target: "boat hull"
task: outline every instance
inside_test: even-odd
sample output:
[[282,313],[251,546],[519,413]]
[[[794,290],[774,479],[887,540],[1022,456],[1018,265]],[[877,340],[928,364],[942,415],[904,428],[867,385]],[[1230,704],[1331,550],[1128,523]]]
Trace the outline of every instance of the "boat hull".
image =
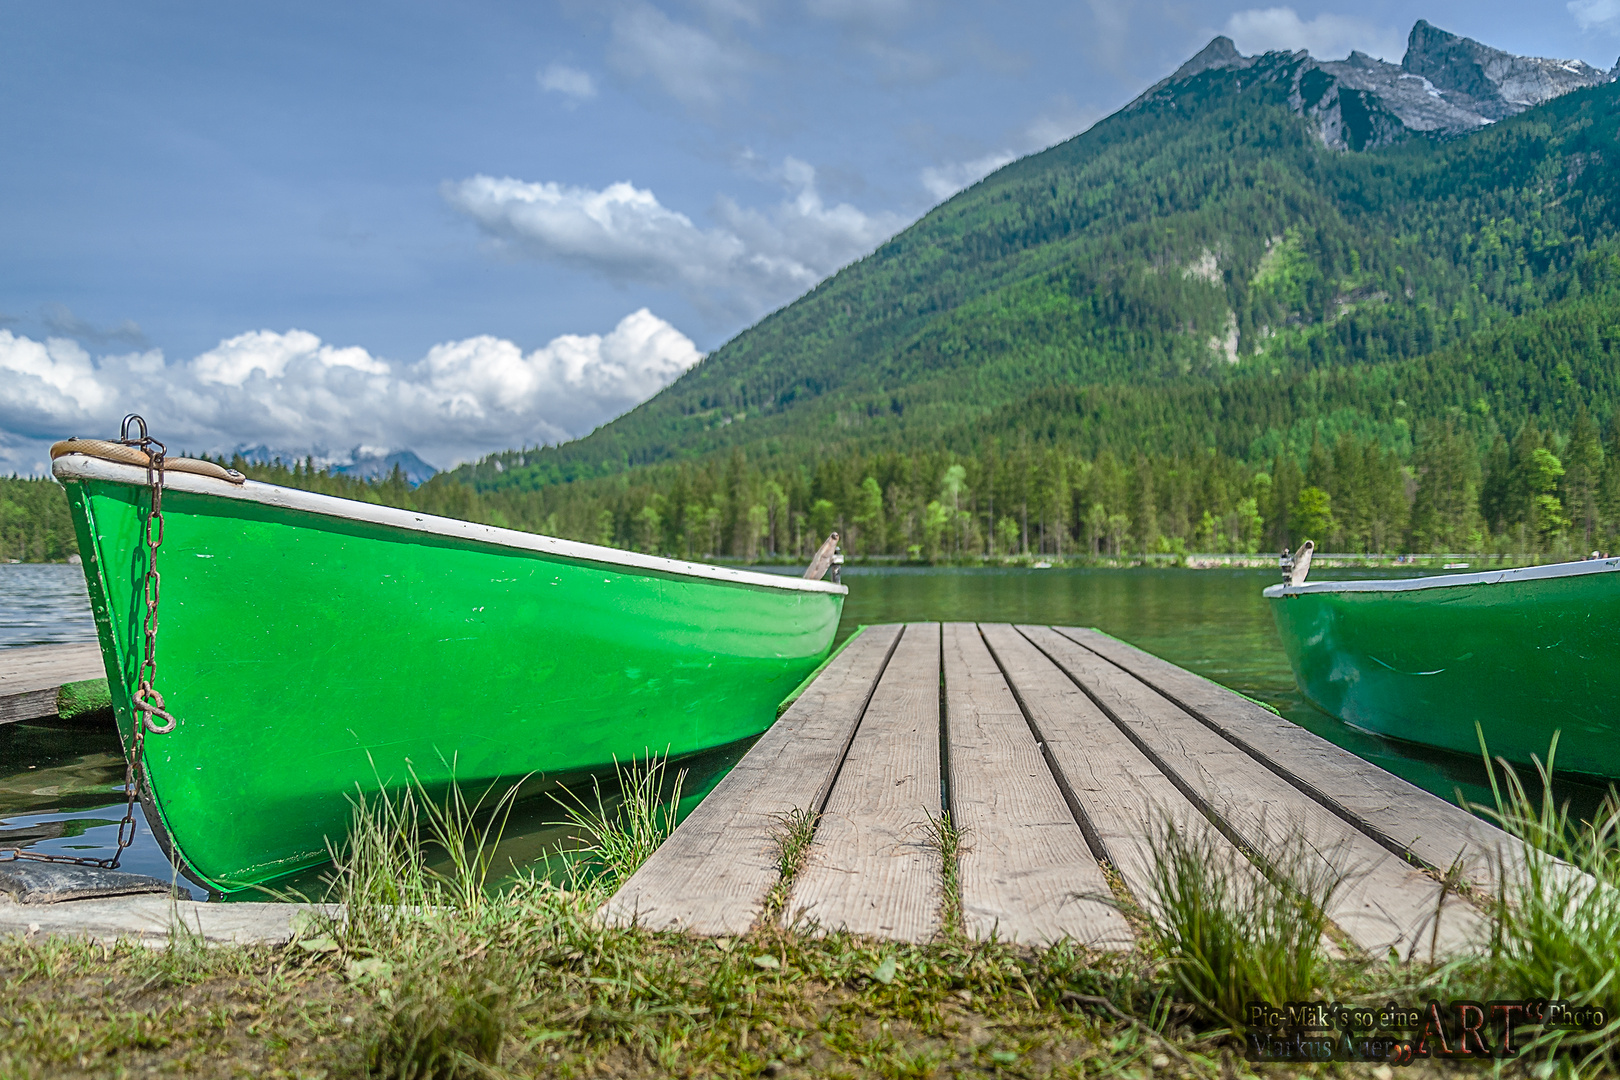
[[[182,488],[166,488],[157,684],[178,724],[172,732],[145,736],[145,800],[154,828],[191,875],[224,892],[259,884],[326,861],[329,842],[342,842],[354,795],[418,781],[431,790],[455,782],[472,787],[533,774],[563,781],[650,753],[682,757],[760,734],[773,720],[775,706],[817,665],[833,640],[845,590],[825,583],[771,584],[765,576],[700,567],[377,508],[256,485],[258,500],[231,496],[222,482],[174,476]],[[56,464],[68,491],[120,729],[128,747],[143,624],[141,526],[148,499],[140,469]],[[382,519],[378,521],[342,516],[348,506]],[[285,504],[318,502],[322,513]]]
[[1607,778],[1620,775],[1620,559],[1399,582],[1316,583],[1297,588],[1274,587],[1265,591],[1299,688],[1314,705],[1348,723],[1384,736],[1477,756],[1482,734],[1490,754],[1516,762],[1546,761],[1555,733],[1559,735],[1556,765],[1561,769]]

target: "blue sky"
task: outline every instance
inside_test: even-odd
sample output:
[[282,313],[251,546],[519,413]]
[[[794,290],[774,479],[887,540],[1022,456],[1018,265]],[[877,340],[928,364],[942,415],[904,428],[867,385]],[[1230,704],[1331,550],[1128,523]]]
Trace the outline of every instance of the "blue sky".
[[441,467],[491,450],[579,435],[656,391],[706,352],[1001,163],[1068,138],[1129,100],[1223,31],[1245,51],[1304,46],[1323,59],[1358,48],[1396,60],[1417,17],[1510,51],[1612,64],[1620,50],[1620,0],[1545,4],[1368,1],[1284,6],[1161,0],[969,5],[909,0],[675,0],[538,4],[30,4],[1,2],[0,139],[7,148],[0,197],[0,470],[39,471],[49,437],[103,434],[131,407],[196,451],[265,442],[290,449],[410,446]]

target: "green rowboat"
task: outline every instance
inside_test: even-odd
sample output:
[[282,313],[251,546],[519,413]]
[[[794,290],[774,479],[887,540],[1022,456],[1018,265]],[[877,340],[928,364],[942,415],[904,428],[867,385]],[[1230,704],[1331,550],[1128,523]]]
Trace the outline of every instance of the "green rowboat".
[[[147,819],[172,859],[201,882],[221,891],[238,890],[320,864],[347,833],[352,797],[418,779],[429,791],[456,782],[480,792],[486,784],[533,775],[573,781],[650,752],[680,758],[760,734],[774,720],[775,707],[816,667],[831,645],[847,590],[839,584],[682,562],[229,478],[221,468],[172,461],[163,474],[156,685],[176,723],[170,732],[144,734],[141,796]],[[66,486],[121,735],[130,752],[146,623],[144,522],[151,500],[147,468],[104,458],[145,459],[139,450],[72,440],[53,449],[55,474]]]
[[1480,752],[1477,722],[1491,754],[1519,763],[1546,759],[1554,734],[1559,733],[1559,769],[1612,779],[1620,774],[1620,559],[1597,559],[1575,563],[1391,581],[1347,581],[1272,586],[1265,591],[1300,691],[1317,707],[1350,724],[1384,736],[1473,755]]

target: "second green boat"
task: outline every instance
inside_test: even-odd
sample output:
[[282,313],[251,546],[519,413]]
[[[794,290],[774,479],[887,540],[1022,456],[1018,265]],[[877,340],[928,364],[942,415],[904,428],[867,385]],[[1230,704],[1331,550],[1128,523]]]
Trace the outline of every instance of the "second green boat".
[[1557,768],[1612,779],[1620,773],[1620,559],[1596,559],[1573,563],[1402,580],[1332,581],[1276,586],[1264,590],[1300,690],[1314,705],[1346,722],[1387,737],[1477,756],[1481,731],[1490,754],[1523,764],[1547,759],[1554,734],[1559,733]]
[[[174,860],[197,879],[221,891],[241,890],[322,863],[347,832],[351,798],[418,779],[429,790],[455,780],[472,788],[536,773],[557,780],[577,778],[650,753],[678,758],[758,735],[773,721],[775,706],[814,669],[832,644],[847,589],[835,583],[694,564],[249,482],[203,463],[172,462],[163,475],[156,685],[174,722],[146,728],[141,793],[148,820]],[[67,489],[120,731],[130,750],[146,625],[144,530],[152,496],[148,473],[142,453],[116,444],[71,441],[53,447],[54,472]]]

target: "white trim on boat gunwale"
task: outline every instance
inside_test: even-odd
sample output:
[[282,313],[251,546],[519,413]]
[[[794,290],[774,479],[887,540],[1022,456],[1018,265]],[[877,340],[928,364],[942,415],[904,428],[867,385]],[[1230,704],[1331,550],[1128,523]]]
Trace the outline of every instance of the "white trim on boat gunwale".
[[[165,489],[255,502],[269,506],[511,548],[611,566],[785,590],[845,594],[849,591],[842,584],[693,563],[435,516],[252,481],[238,484],[197,474],[170,472],[164,475]],[[94,480],[146,486],[146,469],[107,461],[80,454],[67,454],[52,461],[53,474],[60,480]]]
[[1605,558],[1529,567],[1430,577],[1392,580],[1342,581],[1309,582],[1299,586],[1275,585],[1266,588],[1262,595],[1272,599],[1312,593],[1347,592],[1401,592],[1427,589],[1504,584],[1523,581],[1542,580],[1609,572],[1620,570],[1620,558]]

